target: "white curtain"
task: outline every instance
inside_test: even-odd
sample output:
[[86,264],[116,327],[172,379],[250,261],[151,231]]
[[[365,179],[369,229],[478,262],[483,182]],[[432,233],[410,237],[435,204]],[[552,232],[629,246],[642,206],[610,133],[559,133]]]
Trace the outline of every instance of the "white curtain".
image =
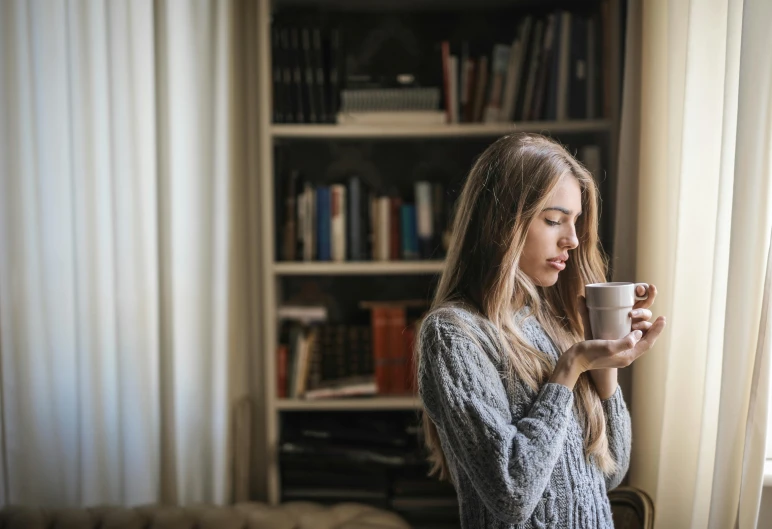
[[229,262],[234,230],[232,124],[229,102],[233,87],[231,3],[211,0],[195,2],[137,0],[51,1],[5,0],[0,5],[0,334],[2,438],[0,448],[0,502],[54,506],[117,503],[228,501],[232,486],[231,416],[234,402],[245,392],[243,339],[236,337],[242,316],[234,313],[234,268]]
[[[639,71],[640,86],[625,86],[625,108],[638,108],[624,116],[635,125],[623,127],[621,152],[630,152],[635,166],[620,166],[616,250],[619,255],[635,254],[635,259],[616,258],[616,277],[654,282],[661,290],[654,312],[669,316],[669,329],[652,351],[634,364],[631,402],[634,436],[630,483],[650,493],[656,504],[656,528],[756,528],[762,485],[770,385],[769,278],[765,281],[772,229],[772,54],[772,4],[765,0],[705,0],[686,2],[674,0],[629,1],[628,31],[628,51],[626,68]],[[634,218],[624,215],[633,200],[638,211]]]

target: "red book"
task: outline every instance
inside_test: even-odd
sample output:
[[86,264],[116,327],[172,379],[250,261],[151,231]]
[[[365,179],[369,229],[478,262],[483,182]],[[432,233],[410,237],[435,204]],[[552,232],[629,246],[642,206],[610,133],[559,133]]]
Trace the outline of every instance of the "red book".
[[390,379],[388,371],[389,367],[389,337],[388,326],[389,320],[388,307],[376,307],[371,308],[371,344],[374,363],[375,379],[379,394],[387,394],[391,391],[390,383]]
[[277,394],[278,398],[287,398],[287,374],[288,352],[288,346],[285,344],[280,344],[277,349]]
[[407,325],[406,320],[406,311],[405,307],[389,307],[389,333],[390,337],[389,366],[389,373],[391,394],[402,394],[407,393],[407,372],[406,368],[407,358],[407,351],[405,339],[403,334]]
[[407,354],[406,368],[407,372],[406,381],[406,392],[412,395],[417,395],[416,372],[415,357],[416,335],[416,324],[413,322],[405,328],[403,335]]

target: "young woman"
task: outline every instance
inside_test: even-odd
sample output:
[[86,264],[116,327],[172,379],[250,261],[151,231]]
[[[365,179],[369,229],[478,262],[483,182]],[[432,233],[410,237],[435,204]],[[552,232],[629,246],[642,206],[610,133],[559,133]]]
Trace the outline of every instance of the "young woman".
[[589,326],[583,295],[584,285],[605,281],[606,265],[599,249],[597,191],[592,175],[560,145],[541,135],[515,134],[500,138],[485,151],[472,168],[458,202],[451,246],[432,307],[421,325],[418,342],[417,374],[423,407],[424,434],[434,472],[456,485],[463,529],[527,527],[542,528],[613,528],[607,492],[621,483],[629,465],[631,441],[630,417],[617,382],[617,368],[627,367],[651,347],[666,326],[663,316],[651,324],[649,307],[656,296],[656,286],[649,286],[648,299],[637,303],[633,311],[633,332],[618,341],[589,340]]

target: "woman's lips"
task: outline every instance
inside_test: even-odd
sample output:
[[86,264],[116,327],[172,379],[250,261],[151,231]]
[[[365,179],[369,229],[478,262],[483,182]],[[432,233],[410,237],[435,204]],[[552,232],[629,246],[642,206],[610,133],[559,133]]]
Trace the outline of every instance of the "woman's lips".
[[566,265],[564,261],[560,260],[547,260],[548,264],[559,271],[561,271],[565,269]]

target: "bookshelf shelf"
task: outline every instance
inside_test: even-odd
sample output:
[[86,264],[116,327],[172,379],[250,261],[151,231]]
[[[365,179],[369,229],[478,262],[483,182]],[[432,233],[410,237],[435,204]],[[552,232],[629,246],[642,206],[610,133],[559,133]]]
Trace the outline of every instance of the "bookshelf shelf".
[[313,400],[293,399],[280,399],[276,401],[276,409],[282,411],[323,411],[336,410],[340,411],[351,410],[417,410],[420,406],[420,399],[413,397],[378,397],[376,398],[358,398],[336,399]]
[[395,275],[418,274],[434,274],[442,271],[444,264],[443,260],[435,261],[373,261],[351,262],[278,262],[273,264],[274,274],[278,276],[303,275]]
[[352,125],[278,124],[271,125],[271,133],[274,138],[321,138],[325,139],[334,138],[457,138],[484,137],[493,137],[517,131],[524,132],[547,132],[553,134],[604,132],[611,130],[611,122],[607,120],[574,120],[570,121],[539,121],[512,123],[470,123],[439,125],[402,125],[398,126]]

